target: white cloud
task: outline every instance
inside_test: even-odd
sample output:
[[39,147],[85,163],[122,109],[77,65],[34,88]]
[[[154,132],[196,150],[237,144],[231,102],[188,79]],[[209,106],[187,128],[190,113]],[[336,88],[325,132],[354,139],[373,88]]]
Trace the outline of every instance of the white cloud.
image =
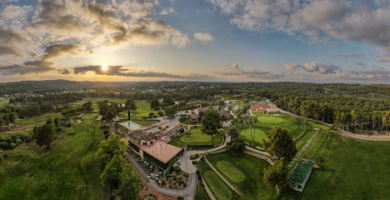
[[208,42],[213,40],[214,39],[212,35],[208,33],[195,33],[194,36],[194,38],[203,42]]
[[305,63],[302,68],[306,71],[308,72],[312,72],[314,73],[326,75],[329,74],[334,74],[339,72],[340,71],[340,67],[332,65],[320,64],[314,63],[316,62],[312,62],[310,63]]
[[294,71],[301,67],[302,66],[297,64],[293,63],[295,64],[288,64],[284,65],[285,70],[290,71]]

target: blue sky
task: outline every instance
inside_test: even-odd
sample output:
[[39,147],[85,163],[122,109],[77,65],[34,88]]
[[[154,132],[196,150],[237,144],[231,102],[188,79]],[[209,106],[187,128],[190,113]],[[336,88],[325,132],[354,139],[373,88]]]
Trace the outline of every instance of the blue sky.
[[[50,0],[34,1],[0,0],[0,52],[0,81],[62,79],[100,81],[140,81],[179,80],[220,81],[258,81],[265,82],[282,81],[388,83],[390,76],[390,3],[384,0],[349,0],[340,2],[336,0],[313,0],[309,1],[285,0],[201,0],[197,1],[185,0],[108,0],[99,1],[77,0]],[[109,65],[106,71],[100,69],[103,64]]]

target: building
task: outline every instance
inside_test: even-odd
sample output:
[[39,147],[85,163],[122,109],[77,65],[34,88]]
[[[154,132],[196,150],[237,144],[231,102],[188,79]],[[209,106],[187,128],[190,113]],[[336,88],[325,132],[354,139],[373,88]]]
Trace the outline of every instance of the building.
[[223,109],[222,108],[219,112],[219,114],[220,114],[222,118],[230,118],[230,113],[227,111]]
[[191,122],[195,122],[199,120],[199,119],[198,115],[194,114],[190,114],[189,116],[188,114],[188,118],[189,118]]
[[205,107],[203,108],[199,108],[195,109],[195,113],[199,118],[200,119],[203,117],[205,112],[208,108],[209,107]]
[[308,180],[310,176],[313,169],[314,168],[319,168],[317,164],[313,161],[306,160],[302,160],[298,165],[297,167],[291,176],[290,183],[290,187],[295,190],[298,191],[302,192],[306,183]]
[[251,105],[251,108],[252,112],[259,111],[259,112],[263,112],[267,110],[269,108],[270,108],[272,107],[267,104],[253,104],[255,105]]
[[186,147],[180,148],[174,146],[167,143],[180,133],[180,129],[184,127],[184,124],[179,124],[168,131],[148,132],[141,130],[135,130],[130,132],[126,135],[126,139],[129,143],[128,150],[134,152],[141,157],[142,161],[146,159],[154,163],[163,170],[167,169],[169,165],[169,161],[171,161],[175,156],[180,155],[185,151]]

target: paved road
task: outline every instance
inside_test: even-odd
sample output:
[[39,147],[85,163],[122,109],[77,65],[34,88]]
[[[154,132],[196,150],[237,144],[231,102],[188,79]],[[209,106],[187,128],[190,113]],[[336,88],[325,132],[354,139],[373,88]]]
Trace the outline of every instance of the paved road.
[[180,189],[172,189],[164,187],[159,187],[156,183],[155,181],[147,182],[147,177],[149,174],[149,172],[145,171],[143,167],[140,164],[140,163],[135,160],[131,155],[126,152],[126,156],[130,161],[136,168],[137,170],[148,185],[148,186],[161,193],[165,194],[169,196],[177,197],[180,196],[184,197],[184,199],[189,200],[193,200],[198,180],[196,173],[192,173],[190,174],[191,178],[190,177],[190,182],[187,186],[187,187]]

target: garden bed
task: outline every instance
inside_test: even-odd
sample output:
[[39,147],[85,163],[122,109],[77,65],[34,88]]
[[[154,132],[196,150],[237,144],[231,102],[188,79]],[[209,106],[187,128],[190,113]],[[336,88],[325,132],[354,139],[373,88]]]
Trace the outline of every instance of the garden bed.
[[[163,176],[165,177],[161,180],[163,185],[168,188],[174,188],[176,189],[185,188],[190,181],[190,177],[189,174],[183,171],[180,171],[178,174],[177,171],[175,171],[170,174],[165,176]],[[180,167],[179,168],[180,170]]]

